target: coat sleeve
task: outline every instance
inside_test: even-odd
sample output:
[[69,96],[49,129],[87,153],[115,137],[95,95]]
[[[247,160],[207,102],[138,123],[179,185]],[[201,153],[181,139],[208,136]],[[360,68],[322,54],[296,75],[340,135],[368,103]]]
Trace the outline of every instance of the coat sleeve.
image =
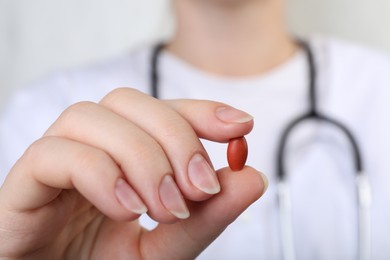
[[0,116],[0,184],[2,184],[7,174],[15,163],[22,155],[29,145],[42,136],[45,131],[55,120],[68,104],[69,100],[67,92],[67,77],[63,74],[55,74],[48,78],[30,85],[18,91],[9,99]]

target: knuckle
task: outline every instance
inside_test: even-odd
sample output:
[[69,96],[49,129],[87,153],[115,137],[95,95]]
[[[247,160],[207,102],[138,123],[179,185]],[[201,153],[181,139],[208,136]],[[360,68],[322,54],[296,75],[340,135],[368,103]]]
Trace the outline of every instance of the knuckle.
[[23,158],[29,162],[29,164],[36,163],[40,161],[41,161],[41,157],[43,156],[44,152],[45,151],[51,147],[54,139],[56,138],[54,137],[42,137],[34,142],[28,147],[24,153]]
[[134,147],[134,151],[136,151],[132,159],[135,161],[139,161],[140,162],[144,161],[151,162],[155,162],[159,160],[164,154],[162,147],[155,142],[151,141],[146,141],[142,142],[141,142]]
[[82,101],[71,105],[66,109],[61,114],[56,122],[56,125],[58,125],[62,128],[66,128],[66,126],[72,127],[79,117],[89,113],[92,110],[98,105],[94,103],[89,101]]
[[174,139],[182,138],[185,140],[190,140],[190,138],[194,138],[194,133],[193,129],[189,126],[189,123],[184,120],[180,120],[176,118],[176,119],[169,120],[165,123],[165,127],[162,128],[162,133],[165,138]]
[[77,167],[78,167],[84,171],[91,172],[95,172],[93,173],[105,171],[108,169],[106,168],[111,168],[115,167],[113,161],[107,153],[101,150],[97,149],[89,148],[91,149],[84,149],[78,156],[79,160],[77,164],[76,162]]
[[80,101],[82,102],[78,102],[74,104],[73,104],[67,108],[64,112],[65,116],[67,114],[71,114],[70,115],[83,113],[87,111],[96,106],[96,104],[90,101]]
[[116,104],[122,100],[124,96],[129,96],[133,95],[139,91],[133,88],[123,87],[119,87],[121,88],[117,88],[108,93],[100,102],[101,104],[109,107]]

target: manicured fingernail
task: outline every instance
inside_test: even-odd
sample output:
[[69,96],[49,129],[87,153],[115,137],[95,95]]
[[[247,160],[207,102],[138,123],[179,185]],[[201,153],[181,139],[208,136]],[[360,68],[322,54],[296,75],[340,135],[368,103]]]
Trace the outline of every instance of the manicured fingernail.
[[120,178],[119,178],[116,183],[115,188],[115,193],[117,198],[122,205],[124,207],[128,210],[134,213],[138,214],[142,214],[147,212],[147,208],[137,194],[128,184],[124,179]]
[[216,110],[216,117],[222,121],[229,123],[245,123],[250,121],[253,120],[253,117],[247,113],[237,109],[231,107],[226,106],[222,107],[218,107]]
[[267,190],[269,185],[269,181],[265,174],[264,174],[260,172],[260,174],[263,180],[264,186],[262,196]]
[[190,215],[189,211],[181,194],[178,188],[171,175],[166,175],[162,180],[160,185],[159,192],[160,198],[162,203],[168,211],[169,211],[175,216],[180,219],[187,219]]
[[215,194],[219,192],[221,188],[215,172],[210,166],[203,156],[199,154],[195,154],[190,161],[188,167],[188,172],[189,178],[193,185],[202,191],[208,194]]

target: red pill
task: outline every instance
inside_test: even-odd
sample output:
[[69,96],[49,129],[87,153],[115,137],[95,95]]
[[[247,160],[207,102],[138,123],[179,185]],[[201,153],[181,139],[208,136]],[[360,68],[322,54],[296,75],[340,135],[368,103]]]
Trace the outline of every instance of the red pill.
[[242,170],[245,165],[248,153],[248,148],[247,143],[245,137],[239,137],[230,140],[228,145],[227,152],[227,158],[229,166],[233,171],[238,171]]

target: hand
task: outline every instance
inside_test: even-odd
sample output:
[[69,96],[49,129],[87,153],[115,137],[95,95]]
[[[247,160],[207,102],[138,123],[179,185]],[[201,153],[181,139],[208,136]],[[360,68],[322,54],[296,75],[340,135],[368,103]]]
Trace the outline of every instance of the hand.
[[[210,243],[246,208],[263,194],[266,184],[261,174],[247,166],[239,173],[232,173],[227,167],[215,172],[208,157],[198,138],[202,138],[225,143],[231,138],[247,134],[253,128],[253,120],[246,114],[220,103],[208,101],[181,100],[159,101],[135,90],[123,88],[110,93],[98,104],[83,102],[70,106],[47,131],[43,137],[32,144],[14,166],[0,190],[0,257],[18,258],[55,259],[63,258],[72,259],[97,258],[110,259],[181,259],[194,258]],[[137,218],[146,211],[155,220],[160,223],[154,231],[145,231],[138,223]]]

